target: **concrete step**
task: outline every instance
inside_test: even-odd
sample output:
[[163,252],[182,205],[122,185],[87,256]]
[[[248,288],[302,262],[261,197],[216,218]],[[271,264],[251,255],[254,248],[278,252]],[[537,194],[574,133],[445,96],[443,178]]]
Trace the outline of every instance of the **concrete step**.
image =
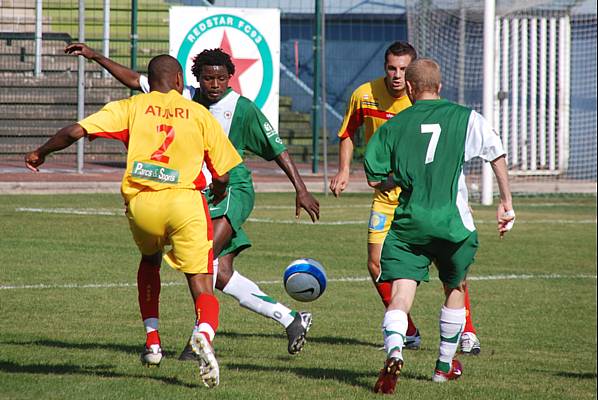
[[[53,75],[43,75],[39,77],[31,76],[0,76],[0,88],[9,88],[11,87],[36,89],[42,87],[59,89],[73,87],[77,87],[78,81],[78,77],[77,73],[65,73]],[[111,88],[115,90],[120,90],[129,94],[130,91],[114,78],[110,76],[104,79],[101,74],[97,74],[90,71],[85,80],[85,84],[86,90],[93,90],[97,88]]]
[[[63,88],[58,90],[54,88],[40,87],[34,90],[24,90],[21,88],[12,87],[14,88],[3,88],[0,93],[0,104],[52,104],[77,105],[77,87]],[[122,91],[111,88],[95,88],[85,92],[85,102],[89,104],[103,104],[126,97]]]
[[[0,154],[5,155],[23,155],[41,145],[48,139],[46,138],[40,138],[36,139],[28,138],[4,138],[0,143]],[[126,150],[122,143],[115,140],[105,140],[99,139],[92,142],[86,141],[84,148],[85,153],[91,155],[118,155],[125,158]],[[58,157],[70,154],[76,154],[78,146],[74,145],[66,149],[59,151],[54,157]]]
[[295,122],[304,123],[308,126],[312,125],[311,124],[311,117],[309,114],[292,111],[284,109],[279,105],[279,122]]
[[[20,127],[22,123],[29,121],[36,121],[37,124],[41,123],[46,124],[46,121],[57,121],[64,126],[69,123],[77,121],[77,109],[76,105],[45,104],[32,106],[20,104],[2,104],[2,111],[0,114],[0,132],[2,132],[2,128],[12,124],[19,124]],[[85,104],[85,115],[88,115],[101,109],[104,104]]]

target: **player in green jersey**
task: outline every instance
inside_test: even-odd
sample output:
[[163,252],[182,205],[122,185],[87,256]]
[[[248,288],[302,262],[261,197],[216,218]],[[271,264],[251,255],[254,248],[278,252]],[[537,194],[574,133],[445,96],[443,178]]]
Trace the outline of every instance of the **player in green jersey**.
[[475,111],[440,98],[441,76],[439,65],[431,59],[418,59],[410,64],[405,71],[407,91],[413,105],[391,119],[378,130],[367,145],[364,164],[369,185],[384,192],[398,185],[401,191],[393,222],[384,243],[381,258],[381,281],[392,281],[392,296],[382,324],[387,358],[374,387],[374,392],[393,393],[403,362],[403,350],[407,326],[407,315],[414,300],[418,283],[429,280],[429,266],[434,260],[444,286],[446,298],[440,313],[440,337],[439,354],[432,379],[437,383],[459,378],[463,366],[454,358],[465,321],[464,290],[468,271],[478,247],[477,236],[469,204],[462,165],[476,156],[490,162],[497,180],[500,196],[497,219],[500,238],[511,228],[515,217],[508,181],[507,165],[501,140],[484,118]]
[[[319,217],[319,203],[309,192],[278,134],[258,107],[248,99],[238,94],[227,85],[236,70],[230,56],[220,49],[203,50],[195,57],[192,71],[200,87],[185,86],[182,95],[205,106],[220,123],[242,158],[247,150],[267,160],[275,160],[294,186],[296,193],[296,217],[299,218],[301,209],[305,209],[314,223]],[[217,272],[216,288],[238,300],[240,305],[262,315],[273,319],[284,326],[288,340],[287,350],[291,354],[297,354],[304,346],[306,335],[311,325],[312,315],[308,312],[298,312],[287,307],[266,294],[252,281],[233,269],[234,258],[243,250],[252,245],[241,226],[253,210],[255,195],[250,171],[243,162],[229,172],[228,194],[226,200],[216,205],[212,203],[210,191],[206,192],[214,228],[214,255]],[[105,68],[124,85],[135,90],[150,91],[146,77],[101,55],[82,43],[74,43],[65,48],[65,53],[82,56],[96,62]],[[179,358],[185,360],[195,359],[188,344]],[[209,170],[203,168],[204,175],[209,175]]]

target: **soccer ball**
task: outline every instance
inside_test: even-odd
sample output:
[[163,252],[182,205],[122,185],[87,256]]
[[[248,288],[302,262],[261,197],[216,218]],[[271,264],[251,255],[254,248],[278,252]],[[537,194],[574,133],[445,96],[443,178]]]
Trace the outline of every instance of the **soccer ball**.
[[283,277],[284,287],[286,291],[293,299],[304,302],[309,302],[317,299],[323,294],[326,288],[327,280],[325,271],[323,267],[319,262],[309,258],[303,258],[292,261],[285,270]]

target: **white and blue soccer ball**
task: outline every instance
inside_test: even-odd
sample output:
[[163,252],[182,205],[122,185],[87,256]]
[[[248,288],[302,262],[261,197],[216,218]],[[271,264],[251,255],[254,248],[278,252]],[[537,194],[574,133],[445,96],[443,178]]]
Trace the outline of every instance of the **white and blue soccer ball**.
[[294,261],[288,265],[284,272],[283,279],[284,287],[286,291],[293,299],[304,302],[308,302],[313,301],[320,297],[325,291],[327,283],[327,277],[323,266],[318,261],[308,258],[301,258]]

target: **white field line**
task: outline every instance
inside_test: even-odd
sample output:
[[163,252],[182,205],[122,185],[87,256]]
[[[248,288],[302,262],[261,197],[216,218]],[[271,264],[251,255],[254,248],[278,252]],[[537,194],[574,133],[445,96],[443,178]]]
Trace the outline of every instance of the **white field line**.
[[[49,289],[83,289],[126,288],[132,288],[137,287],[135,283],[93,283],[89,284],[57,284],[53,285],[43,284],[19,285],[0,285],[0,290],[26,290]],[[597,275],[585,274],[564,275],[556,274],[541,274],[537,275],[527,274],[508,274],[506,275],[498,275],[474,276],[468,277],[468,281],[488,281],[511,280],[553,280],[576,279],[597,279]],[[330,282],[368,282],[372,278],[366,277],[343,277],[341,278],[333,278],[327,280]],[[269,281],[256,281],[255,283],[259,285],[282,285],[282,280]],[[162,286],[182,286],[187,285],[183,282],[162,282]],[[438,280],[438,278],[431,278],[431,280]]]
[[[69,208],[28,208],[22,207],[14,209],[17,212],[48,213],[53,214],[113,216],[124,216],[124,209],[95,209],[91,208],[87,209]],[[525,220],[518,219],[517,224],[597,224],[597,219],[573,219],[569,220],[559,219]],[[292,219],[252,218],[247,219],[248,222],[261,223],[284,224],[304,224],[311,225],[313,224],[306,215],[302,220]],[[369,220],[362,220],[325,221],[316,222],[319,225],[365,225]],[[476,220],[475,222],[479,224],[495,224],[497,221],[489,220]]]

